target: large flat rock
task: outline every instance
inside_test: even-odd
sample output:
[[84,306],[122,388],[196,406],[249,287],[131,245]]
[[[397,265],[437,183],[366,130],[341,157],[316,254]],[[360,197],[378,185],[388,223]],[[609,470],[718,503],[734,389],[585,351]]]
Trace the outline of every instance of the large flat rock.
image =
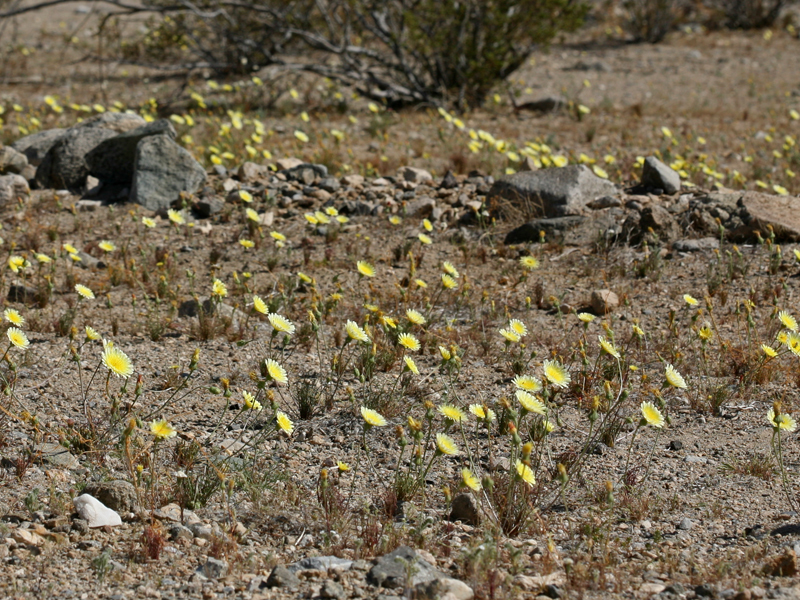
[[489,200],[502,210],[502,202],[505,201],[539,216],[556,217],[586,214],[587,204],[600,197],[613,194],[617,191],[613,183],[596,176],[586,165],[570,165],[562,168],[551,168],[535,171],[526,171],[502,177],[494,183],[489,193]]
[[800,198],[793,196],[783,196],[773,195],[756,192],[744,192],[739,194],[737,202],[744,225],[731,232],[731,237],[735,239],[754,238],[756,231],[760,232],[765,239],[768,235],[768,227],[772,227],[778,242],[800,242]]

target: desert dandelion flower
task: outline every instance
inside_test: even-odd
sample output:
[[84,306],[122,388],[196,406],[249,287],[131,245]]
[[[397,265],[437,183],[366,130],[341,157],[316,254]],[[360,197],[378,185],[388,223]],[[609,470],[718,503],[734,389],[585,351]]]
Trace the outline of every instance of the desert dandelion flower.
[[379,413],[376,411],[362,406],[360,409],[361,415],[367,426],[373,427],[384,427],[387,423],[386,419]]
[[257,412],[262,410],[263,407],[259,401],[257,401],[251,393],[247,391],[243,391],[243,401],[244,405],[247,410],[252,410]]
[[270,313],[268,316],[268,320],[276,332],[284,333],[288,335],[293,335],[295,332],[295,326],[291,321],[282,315],[275,313]]
[[617,359],[620,359],[620,354],[613,344],[603,336],[599,336],[599,342],[602,349],[604,351],[608,354]]
[[113,252],[117,249],[116,245],[111,242],[107,240],[103,240],[98,244],[99,248],[108,253]]
[[357,341],[364,342],[369,342],[370,340],[369,336],[366,333],[358,324],[351,320],[348,320],[346,324],[346,331],[349,338]]
[[214,279],[212,283],[212,289],[211,291],[212,295],[222,298],[226,297],[228,294],[227,286],[219,279]]
[[253,308],[258,312],[265,315],[269,314],[268,308],[265,302],[257,295],[253,295]]
[[417,375],[420,373],[416,364],[410,356],[404,356],[405,367],[414,374]]
[[778,317],[785,328],[793,332],[797,332],[798,326],[796,319],[792,315],[786,311],[779,311]]
[[86,325],[85,328],[85,336],[87,341],[96,341],[102,338],[100,335],[92,326]]
[[422,233],[419,233],[418,236],[419,241],[423,244],[426,245],[432,244],[432,241],[430,237]]
[[412,351],[418,351],[420,348],[420,342],[414,335],[410,334],[403,333],[398,336],[398,341],[400,345]]
[[74,287],[75,291],[82,297],[88,299],[95,299],[95,295],[92,290],[85,286],[81,284],[76,284]]
[[452,277],[457,279],[460,276],[458,271],[452,263],[448,261],[444,261],[442,265],[443,270]]
[[481,483],[479,479],[467,468],[462,468],[461,473],[462,481],[465,486],[474,491],[480,491],[481,487]]
[[447,419],[455,422],[460,423],[466,419],[466,415],[461,409],[457,407],[452,405],[445,404],[438,407],[439,412]]
[[773,358],[777,356],[777,352],[770,346],[769,346],[765,344],[761,346],[761,348],[765,355],[770,358]]
[[360,275],[371,278],[375,276],[376,272],[374,267],[368,262],[364,261],[359,261],[355,264]]
[[408,309],[406,312],[406,316],[408,320],[412,323],[416,325],[422,325],[426,323],[425,317],[415,309]]
[[514,378],[513,383],[518,388],[530,392],[539,392],[542,388],[542,382],[538,379],[534,377],[526,375],[519,375]]
[[767,414],[767,419],[772,427],[778,429],[790,432],[796,431],[796,421],[789,415],[784,413],[782,414],[776,414],[774,408],[770,408]]
[[520,335],[515,331],[511,329],[506,329],[504,328],[499,330],[499,332],[508,342],[513,343],[518,343],[521,339]]
[[181,225],[186,223],[185,218],[182,213],[173,209],[168,209],[168,217],[171,222],[176,225]]
[[545,406],[539,399],[524,390],[517,390],[515,394],[517,399],[522,407],[525,411],[542,415],[546,414]]
[[102,354],[102,361],[111,374],[126,379],[133,373],[133,366],[131,360],[122,350],[111,344],[107,344]]
[[596,317],[590,313],[583,312],[577,314],[578,319],[584,323],[588,324],[592,322]]
[[156,226],[156,222],[154,219],[147,217],[142,217],[141,221],[144,226],[148,228],[153,228]]
[[521,337],[527,336],[528,331],[526,325],[521,320],[517,319],[511,319],[509,322],[509,328],[515,332]]
[[283,366],[273,359],[266,359],[265,363],[266,363],[267,372],[271,380],[284,385],[288,383],[288,378],[287,373]]
[[449,436],[442,433],[436,434],[436,447],[438,453],[450,456],[454,456],[459,454],[458,448],[453,439]]
[[672,365],[668,363],[665,368],[665,377],[668,384],[673,387],[680,389],[686,389],[687,385],[683,377]]
[[294,427],[293,423],[287,415],[281,411],[276,411],[276,421],[279,428],[284,432],[289,435],[293,434]]
[[150,430],[157,440],[161,440],[168,439],[175,436],[178,432],[164,419],[153,421],[150,425]]
[[446,289],[455,289],[458,285],[455,279],[449,275],[444,272],[441,276],[442,286]]
[[535,477],[533,471],[530,466],[527,465],[521,461],[517,459],[516,466],[516,470],[518,475],[520,479],[526,483],[531,486],[535,486]]
[[665,420],[659,409],[651,402],[641,402],[640,408],[643,418],[646,422],[649,425],[656,428],[662,428],[665,423]]
[[25,321],[24,317],[15,309],[11,308],[7,308],[3,313],[3,318],[10,323],[15,326],[20,327],[24,325]]
[[688,294],[683,294],[683,298],[686,303],[687,304],[691,306],[695,306],[698,304],[698,300]]
[[545,376],[550,383],[556,387],[561,388],[565,388],[571,383],[571,378],[567,369],[557,361],[553,360],[544,360],[543,369]]
[[539,266],[539,262],[537,258],[533,256],[527,255],[529,256],[524,256],[519,259],[521,265],[524,269],[531,270],[536,270]]
[[25,333],[19,329],[15,327],[10,327],[7,331],[7,336],[9,340],[12,344],[18,348],[22,349],[26,349],[29,347],[30,343]]

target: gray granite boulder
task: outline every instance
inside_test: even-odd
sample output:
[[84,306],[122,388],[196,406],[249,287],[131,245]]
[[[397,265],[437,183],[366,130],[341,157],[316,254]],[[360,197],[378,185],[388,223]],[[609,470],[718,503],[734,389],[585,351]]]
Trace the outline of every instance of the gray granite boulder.
[[154,211],[165,210],[178,200],[182,192],[195,193],[206,179],[206,172],[188,151],[181,147],[169,135],[156,135],[143,138],[137,145],[134,166],[134,170],[130,195],[130,201],[134,202]]
[[489,192],[490,206],[495,206],[502,210],[502,203],[507,202],[542,216],[551,217],[559,217],[584,214],[589,203],[600,197],[617,193],[613,183],[596,176],[586,165],[570,165],[562,168],[551,168],[534,171],[525,171],[502,177],[494,183]]

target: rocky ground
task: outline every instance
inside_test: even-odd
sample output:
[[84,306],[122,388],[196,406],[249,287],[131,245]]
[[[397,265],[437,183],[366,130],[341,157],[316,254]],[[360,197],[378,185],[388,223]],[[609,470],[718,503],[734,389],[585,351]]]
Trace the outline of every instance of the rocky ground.
[[[781,598],[798,596],[798,433],[780,429],[780,448],[766,411],[796,414],[799,373],[790,315],[797,317],[800,200],[782,173],[792,154],[772,158],[771,186],[734,190],[713,174],[696,186],[640,142],[625,150],[645,157],[608,176],[614,162],[571,160],[581,151],[624,142],[626,130],[660,128],[665,113],[681,114],[667,95],[689,70],[733,84],[734,76],[766,77],[794,39],[721,35],[697,40],[688,61],[681,43],[656,47],[564,48],[543,65],[535,92],[558,94],[549,82],[568,78],[594,107],[590,123],[558,112],[539,117],[474,114],[490,130],[512,140],[515,129],[563,131],[573,149],[536,150],[537,160],[563,152],[571,164],[547,169],[534,160],[493,162],[402,153],[421,136],[443,130],[412,114],[395,147],[364,135],[351,141],[357,166],[386,151],[381,173],[335,171],[295,144],[269,160],[232,158],[213,166],[185,148],[186,123],[110,111],[25,137],[9,116],[0,150],[0,217],[4,266],[0,279],[6,327],[18,326],[31,344],[23,349],[9,339],[0,374],[4,394],[0,403],[0,597],[459,598]],[[696,136],[699,122],[724,135],[750,126],[723,120],[747,110],[764,136],[789,95],[758,86],[746,108],[740,94],[709,115],[706,88],[699,87],[681,128]],[[538,377],[547,418],[523,414],[513,379],[519,373]],[[630,107],[598,111],[604,93],[615,106],[628,98],[606,76],[623,77],[642,99],[636,128],[622,122]],[[93,331],[123,351],[133,364],[130,379],[112,377]],[[398,481],[414,464],[402,439],[433,464],[405,499]],[[296,325],[290,337],[278,334],[253,297]],[[523,443],[531,442],[533,483],[526,483],[515,465]],[[562,388],[546,378],[546,360],[566,365],[572,380]],[[668,417],[663,427],[639,425],[645,400]],[[435,434],[447,431],[460,454],[436,454]],[[445,420],[440,408],[451,404],[467,414],[463,429]],[[346,321],[362,325],[371,343],[347,341]],[[387,424],[366,429],[360,407],[378,410]],[[285,386],[266,370],[266,357],[278,361],[288,374]],[[674,365],[687,386],[665,384],[665,362]],[[164,418],[177,434],[159,440],[151,424]],[[724,155],[730,169],[746,164],[744,152]],[[487,428],[475,420],[477,408],[497,414]],[[401,345],[399,331],[416,336],[419,351]],[[293,421],[291,432],[279,431],[278,410]],[[514,342],[511,319],[528,331]],[[408,308],[425,315],[425,324],[411,322]],[[722,61],[735,47],[748,58]],[[465,467],[481,481],[468,488]],[[248,410],[248,392],[264,410]],[[507,424],[517,418],[519,445]],[[619,358],[598,345],[602,335]]]

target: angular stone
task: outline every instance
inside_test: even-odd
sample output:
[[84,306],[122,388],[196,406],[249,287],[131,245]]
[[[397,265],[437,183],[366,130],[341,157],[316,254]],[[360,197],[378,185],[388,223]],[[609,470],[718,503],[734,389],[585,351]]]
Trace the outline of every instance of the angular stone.
[[179,540],[184,539],[190,541],[194,538],[192,531],[188,528],[178,523],[174,523],[169,525],[167,529],[168,535],[170,540]]
[[100,127],[109,130],[118,134],[133,130],[146,124],[146,121],[141,117],[132,113],[124,113],[106,112],[91,117],[75,125],[72,129],[85,128],[93,128]]
[[157,135],[142,139],[137,146],[130,200],[154,211],[165,210],[180,198],[181,192],[194,193],[206,179],[206,172],[190,153],[167,136]]
[[328,177],[321,180],[318,185],[323,190],[327,192],[332,194],[339,190],[341,186],[340,182],[336,178]]
[[654,156],[650,156],[645,159],[642,171],[641,183],[645,188],[652,189],[661,189],[666,194],[674,194],[680,190],[681,186],[680,176],[677,172]]
[[87,154],[85,158],[90,174],[106,184],[131,184],[134,173],[134,163],[136,158],[137,146],[141,140],[147,137],[157,135],[164,135],[174,140],[176,136],[176,132],[171,122],[166,119],[161,119],[137,128],[117,135],[102,142]]
[[[407,546],[401,546],[392,552],[375,560],[374,565],[367,574],[367,582],[378,587],[395,588],[404,588],[409,582],[412,587],[445,576],[417,554],[413,549]],[[408,582],[409,565],[413,565],[415,571]]]
[[282,565],[277,565],[273,569],[268,578],[266,583],[266,587],[271,588],[297,589],[300,585],[300,580],[295,574]]
[[321,556],[319,557],[308,557],[291,564],[287,567],[289,571],[296,573],[303,570],[336,571],[342,571],[349,570],[354,562],[333,556]]
[[228,568],[227,562],[210,557],[209,557],[204,564],[197,568],[197,572],[209,579],[218,579],[226,575]]
[[613,291],[606,289],[601,290],[596,290],[591,293],[590,305],[594,313],[600,315],[604,315],[612,312],[619,307],[619,297]]
[[27,546],[40,547],[45,543],[45,538],[32,530],[19,528],[11,534],[11,538],[16,542]]
[[104,141],[118,135],[115,131],[97,126],[95,127],[75,127],[68,130],[60,137],[56,141],[45,156],[37,170],[36,177],[36,183],[41,188],[67,189],[71,191],[81,191],[84,187],[89,170],[85,158],[88,153]]
[[94,482],[87,485],[84,491],[98,499],[109,508],[116,511],[129,512],[136,512],[138,508],[138,500],[135,487],[130,482],[123,480],[111,480],[113,481]]
[[698,252],[708,250],[719,249],[719,239],[714,237],[705,237],[707,238],[691,239],[686,239],[676,240],[672,245],[673,250],[680,252]]
[[417,199],[412,200],[405,205],[405,212],[407,217],[416,217],[421,218],[430,216],[436,205],[435,199],[428,197],[422,197]]
[[279,171],[285,171],[304,164],[304,161],[293,157],[288,157],[279,159],[275,162]]
[[207,218],[222,211],[225,203],[222,199],[216,196],[208,196],[198,200],[194,206],[195,211],[200,218]]
[[410,166],[405,166],[398,170],[398,178],[413,183],[419,184],[433,181],[431,173],[423,169]]
[[24,154],[9,146],[0,146],[0,174],[5,174],[10,173],[21,174],[28,164],[27,158]]
[[339,600],[348,596],[341,584],[329,579],[323,583],[319,597],[324,599]]
[[45,156],[58,139],[64,134],[66,130],[57,128],[37,132],[19,139],[12,143],[11,147],[25,155],[29,164],[38,167],[43,161]]
[[67,448],[58,444],[46,442],[40,444],[35,447],[35,451],[40,461],[56,467],[71,469],[76,469],[80,467],[80,464],[76,457],[71,454]]
[[266,166],[248,161],[245,161],[239,168],[237,174],[240,181],[247,182],[252,182],[258,179],[266,177],[270,171]]
[[96,528],[106,526],[115,526],[123,524],[119,514],[105,506],[105,505],[94,497],[88,494],[83,494],[73,500],[74,505],[79,516],[87,522],[90,528]]
[[449,516],[449,521],[461,521],[470,525],[475,526],[479,525],[480,521],[480,513],[477,504],[473,495],[468,493],[462,493],[455,496],[452,503],[451,512]]
[[755,192],[746,192],[739,195],[737,202],[739,215],[745,225],[729,233],[732,239],[756,239],[755,231],[760,231],[762,238],[768,237],[768,227],[772,227],[776,241],[780,243],[800,241],[800,197],[794,196],[782,196],[772,195]]
[[663,241],[674,239],[680,236],[682,232],[673,215],[666,209],[662,206],[657,204],[651,204],[642,209],[639,225],[641,236],[645,235],[652,229],[659,237]]
[[365,183],[365,178],[360,175],[346,175],[341,178],[340,181],[343,185],[350,187],[360,186]]
[[[317,178],[321,178],[323,179],[328,177],[328,171],[326,165],[307,163],[303,162],[291,168],[283,170],[284,175],[291,180],[303,181],[307,184],[311,183]],[[309,179],[309,177],[306,171],[311,171],[312,175],[309,182],[303,178]]]
[[561,217],[586,213],[588,203],[602,196],[616,194],[616,188],[612,183],[593,174],[586,165],[571,165],[561,168],[552,168],[521,172],[503,177],[494,183],[488,193],[491,204],[502,210],[502,201],[510,202],[513,206],[522,206],[540,215],[548,217]]
[[16,174],[0,175],[0,207],[4,207],[11,203],[16,202],[18,198],[27,199],[30,194],[30,188],[26,179],[20,175]]
[[452,172],[448,170],[445,175],[440,185],[440,189],[452,189],[458,187],[458,180]]

